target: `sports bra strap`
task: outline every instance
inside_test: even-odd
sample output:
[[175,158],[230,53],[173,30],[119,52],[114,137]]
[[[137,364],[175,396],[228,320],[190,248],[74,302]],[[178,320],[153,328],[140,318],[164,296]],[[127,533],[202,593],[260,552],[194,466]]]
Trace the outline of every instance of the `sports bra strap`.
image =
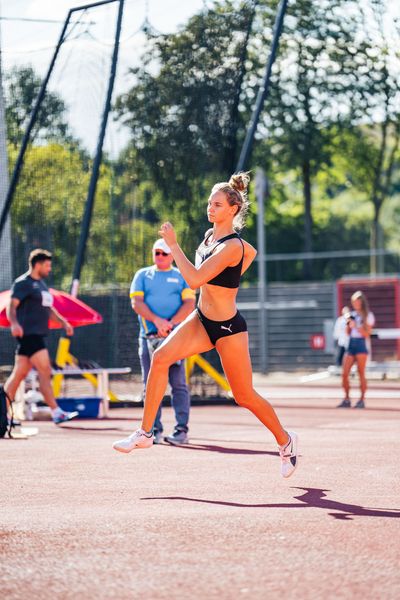
[[220,244],[230,239],[238,238],[241,242],[243,247],[244,247],[243,243],[240,237],[236,232],[231,234],[229,234],[213,242],[210,246],[206,246],[206,243],[211,235],[212,235],[212,229],[211,231],[206,237],[203,242],[204,244],[207,248],[212,248],[215,244],[215,246]]

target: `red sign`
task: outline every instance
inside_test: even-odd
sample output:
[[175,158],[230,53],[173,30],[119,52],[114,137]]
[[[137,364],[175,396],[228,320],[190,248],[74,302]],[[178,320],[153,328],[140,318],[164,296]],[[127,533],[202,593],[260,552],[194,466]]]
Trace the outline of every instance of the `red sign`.
[[314,350],[321,350],[325,349],[325,336],[322,334],[314,334],[310,336],[310,347]]

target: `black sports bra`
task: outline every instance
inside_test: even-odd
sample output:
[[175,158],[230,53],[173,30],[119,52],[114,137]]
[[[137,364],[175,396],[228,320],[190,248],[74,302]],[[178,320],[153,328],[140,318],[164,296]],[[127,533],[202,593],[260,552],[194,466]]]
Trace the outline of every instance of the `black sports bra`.
[[214,278],[207,282],[207,284],[230,288],[238,288],[240,280],[242,267],[244,256],[244,246],[240,236],[236,233],[230,234],[214,242],[211,246],[207,246],[206,243],[212,233],[212,229],[209,234],[205,238],[196,251],[196,265],[202,263],[213,254],[217,246],[230,239],[238,238],[241,241],[243,248],[242,258],[238,264],[232,267],[227,267]]

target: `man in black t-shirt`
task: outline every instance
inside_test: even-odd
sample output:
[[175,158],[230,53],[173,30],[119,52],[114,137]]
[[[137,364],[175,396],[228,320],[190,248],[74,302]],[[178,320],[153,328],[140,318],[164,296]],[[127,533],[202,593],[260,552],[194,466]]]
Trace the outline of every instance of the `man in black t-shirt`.
[[46,402],[51,409],[54,423],[58,424],[68,421],[77,416],[77,412],[69,413],[62,410],[58,405],[55,399],[51,383],[51,364],[45,341],[49,329],[48,322],[50,318],[61,323],[65,329],[68,336],[73,335],[73,328],[58,312],[53,306],[53,298],[43,280],[50,274],[52,257],[50,252],[40,249],[36,249],[29,254],[29,271],[15,280],[11,290],[11,297],[7,312],[11,327],[11,335],[17,339],[16,357],[13,371],[4,386],[5,392],[12,401],[21,382],[33,367],[37,370],[40,388]]

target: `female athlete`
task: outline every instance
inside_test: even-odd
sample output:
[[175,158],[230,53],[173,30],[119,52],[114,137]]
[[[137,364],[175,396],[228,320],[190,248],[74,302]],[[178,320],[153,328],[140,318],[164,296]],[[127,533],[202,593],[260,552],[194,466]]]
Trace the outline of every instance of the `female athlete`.
[[214,225],[207,233],[196,254],[196,265],[192,264],[179,246],[173,226],[168,222],[163,224],[159,232],[171,250],[175,261],[183,277],[192,289],[200,288],[198,307],[171,333],[153,355],[147,384],[142,427],[128,437],[113,444],[113,449],[127,453],[136,448],[146,448],[153,444],[153,425],[157,411],[167,386],[169,367],[177,361],[198,353],[206,352],[215,347],[219,355],[226,376],[237,404],[250,410],[273,434],[278,444],[281,460],[281,475],[288,478],[298,466],[298,437],[296,433],[285,431],[271,405],[254,390],[252,382],[252,371],[246,322],[236,307],[236,297],[238,292],[240,277],[248,268],[256,256],[256,250],[248,243],[241,239],[236,231],[243,227],[248,205],[246,191],[250,177],[245,173],[238,173],[231,177],[229,183],[217,183],[212,189],[207,208],[208,221]]

